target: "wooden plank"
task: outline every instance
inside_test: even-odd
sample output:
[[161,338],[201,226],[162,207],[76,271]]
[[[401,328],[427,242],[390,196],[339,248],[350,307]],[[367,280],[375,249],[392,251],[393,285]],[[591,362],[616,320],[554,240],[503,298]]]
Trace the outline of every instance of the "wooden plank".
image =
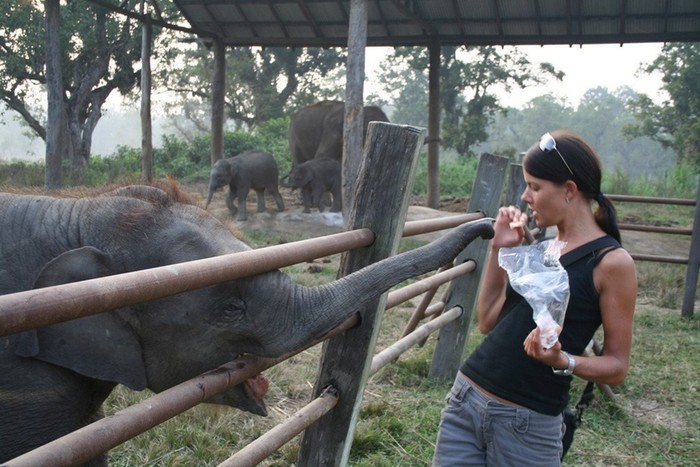
[[[456,258],[455,265],[470,260],[476,261],[477,267],[476,272],[460,277],[452,282],[450,297],[444,309],[450,309],[458,305],[464,312],[460,318],[441,329],[430,369],[430,376],[437,379],[452,380],[462,363],[469,333],[480,280],[488,249],[488,240],[476,239]],[[483,153],[479,163],[467,212],[480,211],[494,218],[499,207],[508,164],[508,158]]]
[[[343,276],[396,253],[402,233],[414,180],[417,157],[425,136],[425,131],[416,128],[374,121],[369,126],[367,141],[349,224],[355,229],[361,226],[371,227],[377,238],[371,247],[359,250],[354,250],[343,255],[339,274]],[[368,377],[379,327],[386,303],[386,293],[361,312],[362,320],[360,325],[325,343],[320,370],[317,376],[314,392],[314,398],[327,386],[332,385],[339,391],[340,397],[338,405],[314,425],[307,429],[302,440],[297,465],[324,467],[346,465],[348,458],[365,385]]]
[[685,284],[684,296],[682,301],[681,312],[681,317],[691,317],[694,313],[694,308],[698,278],[698,271],[700,267],[700,183],[698,183],[698,188],[696,198],[696,203],[693,227]]

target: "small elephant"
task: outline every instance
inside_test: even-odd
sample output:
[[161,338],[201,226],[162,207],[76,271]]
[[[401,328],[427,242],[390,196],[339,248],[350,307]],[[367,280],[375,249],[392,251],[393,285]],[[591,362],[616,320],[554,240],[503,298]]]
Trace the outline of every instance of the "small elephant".
[[323,205],[322,198],[324,194],[329,192],[332,196],[332,201],[331,212],[338,212],[342,210],[342,202],[341,194],[342,190],[341,179],[341,166],[338,161],[331,159],[315,159],[301,163],[293,167],[289,175],[281,182],[282,186],[290,188],[300,188],[302,192],[302,198],[304,207],[303,212],[309,213],[312,206],[318,207],[319,212],[323,212]]
[[[271,154],[263,152],[253,151],[242,153],[233,157],[216,161],[211,170],[208,196],[206,206],[208,207],[215,191],[228,184],[230,189],[225,203],[233,216],[238,212],[237,221],[247,221],[246,208],[246,200],[250,189],[256,190],[257,199],[257,213],[265,212],[266,208],[264,195],[266,191],[273,196],[276,202],[278,211],[284,211],[285,206],[278,189],[279,170],[276,162]],[[236,198],[238,199],[238,207],[233,203]]]

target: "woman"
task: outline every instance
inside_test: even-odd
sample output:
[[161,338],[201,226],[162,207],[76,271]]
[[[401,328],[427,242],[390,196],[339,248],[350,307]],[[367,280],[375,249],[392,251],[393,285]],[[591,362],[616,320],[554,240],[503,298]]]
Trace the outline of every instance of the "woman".
[[[512,247],[522,244],[527,215],[514,206],[500,208],[495,222],[493,237],[477,304],[478,325],[485,338],[461,367],[442,414],[433,465],[450,467],[472,465],[507,466],[560,466],[564,427],[561,414],[568,402],[572,374],[587,380],[613,385],[622,384],[628,372],[637,284],[633,259],[620,245],[620,235],[614,207],[600,191],[602,172],[598,155],[581,137],[572,132],[561,130],[543,135],[539,143],[530,148],[523,159],[523,172],[527,186],[520,199],[528,204],[535,222],[541,228],[557,226],[556,239],[563,242],[560,260],[569,275],[570,299],[559,341],[547,350],[541,345],[530,305],[509,286],[506,272],[498,266],[498,249]],[[603,327],[604,346],[601,356],[582,356],[585,348],[601,323]]]

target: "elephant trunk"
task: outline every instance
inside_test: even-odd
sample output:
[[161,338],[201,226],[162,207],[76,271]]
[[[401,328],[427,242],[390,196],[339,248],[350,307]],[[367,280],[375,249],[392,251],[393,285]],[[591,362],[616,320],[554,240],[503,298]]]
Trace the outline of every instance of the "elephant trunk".
[[279,182],[280,186],[288,188],[290,188],[289,183],[289,174],[287,174],[287,175],[281,178]]
[[205,205],[205,209],[207,209],[212,199],[215,189],[214,190],[211,186],[209,189],[207,200]]
[[[264,345],[265,350],[277,355],[296,349],[310,341],[321,337],[376,299],[383,293],[402,281],[435,270],[453,260],[467,245],[478,237],[487,239],[493,236],[492,219],[486,219],[478,221],[471,222],[454,229],[449,233],[425,246],[381,260],[358,271],[328,284],[313,288],[298,287],[293,292],[293,304],[285,315],[285,326]],[[287,328],[290,324],[296,326],[295,331]]]

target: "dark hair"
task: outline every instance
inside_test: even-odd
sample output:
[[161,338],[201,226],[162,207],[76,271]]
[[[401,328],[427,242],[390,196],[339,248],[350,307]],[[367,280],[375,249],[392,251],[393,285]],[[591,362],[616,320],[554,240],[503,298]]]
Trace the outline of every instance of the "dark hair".
[[[594,213],[597,224],[608,234],[621,243],[621,238],[617,220],[616,210],[609,199],[601,193],[602,166],[597,152],[579,135],[569,130],[557,130],[550,132],[556,143],[559,154],[555,150],[543,151],[539,146],[539,142],[534,144],[526,153],[523,159],[523,166],[528,173],[535,177],[550,181],[557,184],[563,184],[570,179],[575,182],[579,190],[586,198],[596,201],[598,206]],[[566,165],[561,159],[565,159]]]

